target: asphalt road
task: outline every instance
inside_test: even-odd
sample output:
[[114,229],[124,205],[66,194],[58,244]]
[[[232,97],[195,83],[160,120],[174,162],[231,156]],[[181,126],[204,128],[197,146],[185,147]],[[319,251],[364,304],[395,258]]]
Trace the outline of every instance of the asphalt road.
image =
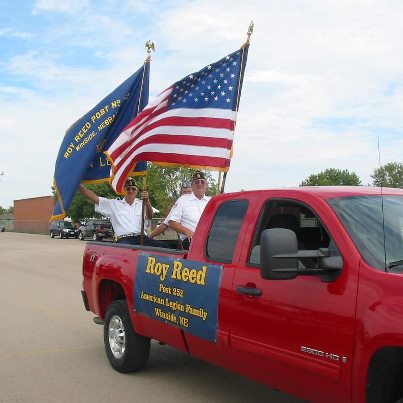
[[0,402],[130,402],[155,403],[208,402],[226,403],[265,402],[288,403],[301,401],[194,358],[167,346],[162,346],[153,341],[149,362],[141,373],[125,375],[118,373],[111,368],[105,354],[103,345],[102,326],[93,323],[92,314],[84,310],[80,292],[82,288],[81,263],[85,242],[73,239],[52,239],[48,236],[4,232],[0,236]]

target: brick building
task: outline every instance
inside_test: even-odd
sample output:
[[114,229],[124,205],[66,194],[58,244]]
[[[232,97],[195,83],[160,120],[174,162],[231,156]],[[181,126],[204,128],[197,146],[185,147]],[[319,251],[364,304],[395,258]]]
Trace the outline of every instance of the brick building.
[[14,231],[19,232],[45,234],[49,234],[49,221],[53,211],[54,205],[54,200],[52,196],[44,196],[42,197],[38,197],[18,200],[14,200]]

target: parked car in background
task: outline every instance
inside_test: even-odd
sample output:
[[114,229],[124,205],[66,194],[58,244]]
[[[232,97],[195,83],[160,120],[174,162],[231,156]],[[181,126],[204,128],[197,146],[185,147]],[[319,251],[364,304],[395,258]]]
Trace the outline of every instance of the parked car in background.
[[78,234],[78,238],[81,240],[85,240],[86,238],[90,238],[95,241],[101,241],[105,239],[113,239],[113,232],[112,225],[110,221],[105,219],[90,219],[85,222],[80,228]]
[[5,232],[5,226],[2,224],[0,224],[0,232]]
[[81,223],[77,221],[78,222],[74,222],[73,225],[75,233],[75,238],[79,238],[80,228],[82,224]]
[[58,221],[53,221],[50,226],[50,237],[52,238],[57,237],[61,239],[66,238],[74,238],[76,237],[76,233],[73,226],[71,222],[67,221],[60,220]]

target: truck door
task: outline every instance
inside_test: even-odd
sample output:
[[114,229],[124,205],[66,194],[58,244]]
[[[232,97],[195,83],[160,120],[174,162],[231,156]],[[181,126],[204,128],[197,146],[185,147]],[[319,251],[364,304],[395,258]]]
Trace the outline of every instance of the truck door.
[[[350,383],[354,322],[356,301],[357,269],[350,259],[343,258],[343,270],[338,278],[330,282],[324,282],[319,275],[302,275],[290,280],[265,280],[260,275],[260,233],[267,228],[286,228],[295,232],[299,243],[299,249],[331,248],[333,253],[340,254],[339,249],[325,226],[314,211],[299,201],[287,199],[271,199],[264,203],[257,224],[251,224],[249,240],[245,239],[238,269],[235,272],[232,290],[231,315],[232,319],[229,340],[235,361],[239,363],[239,369],[246,374],[278,388],[311,400],[346,402],[350,400]],[[306,259],[299,262],[301,268],[316,264],[314,260]]]
[[204,214],[209,214],[209,207],[214,214],[211,225],[206,224],[202,229],[198,228],[198,236],[193,239],[189,255],[189,260],[204,261],[210,264],[222,266],[219,295],[216,340],[213,342],[194,336],[190,333],[185,334],[189,351],[194,355],[224,367],[233,368],[233,352],[229,345],[229,332],[232,320],[230,308],[234,273],[238,266],[240,250],[238,245],[242,244],[247,225],[245,217],[249,207],[249,201],[241,195],[236,199],[234,198],[219,204],[216,210],[207,206]]

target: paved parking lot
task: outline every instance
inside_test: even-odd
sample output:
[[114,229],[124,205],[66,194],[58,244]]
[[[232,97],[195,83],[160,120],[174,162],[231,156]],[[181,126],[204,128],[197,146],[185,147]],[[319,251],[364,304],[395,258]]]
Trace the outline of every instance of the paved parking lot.
[[52,239],[48,236],[6,232],[0,234],[0,308],[1,312],[0,351],[0,402],[140,402],[144,403],[191,402],[232,402],[301,402],[296,399],[189,356],[172,348],[153,343],[149,363],[143,371],[137,374],[124,375],[116,372],[110,366],[104,353],[102,333],[102,327],[93,323],[92,314],[84,310],[81,298],[81,263],[85,242],[74,239]]

